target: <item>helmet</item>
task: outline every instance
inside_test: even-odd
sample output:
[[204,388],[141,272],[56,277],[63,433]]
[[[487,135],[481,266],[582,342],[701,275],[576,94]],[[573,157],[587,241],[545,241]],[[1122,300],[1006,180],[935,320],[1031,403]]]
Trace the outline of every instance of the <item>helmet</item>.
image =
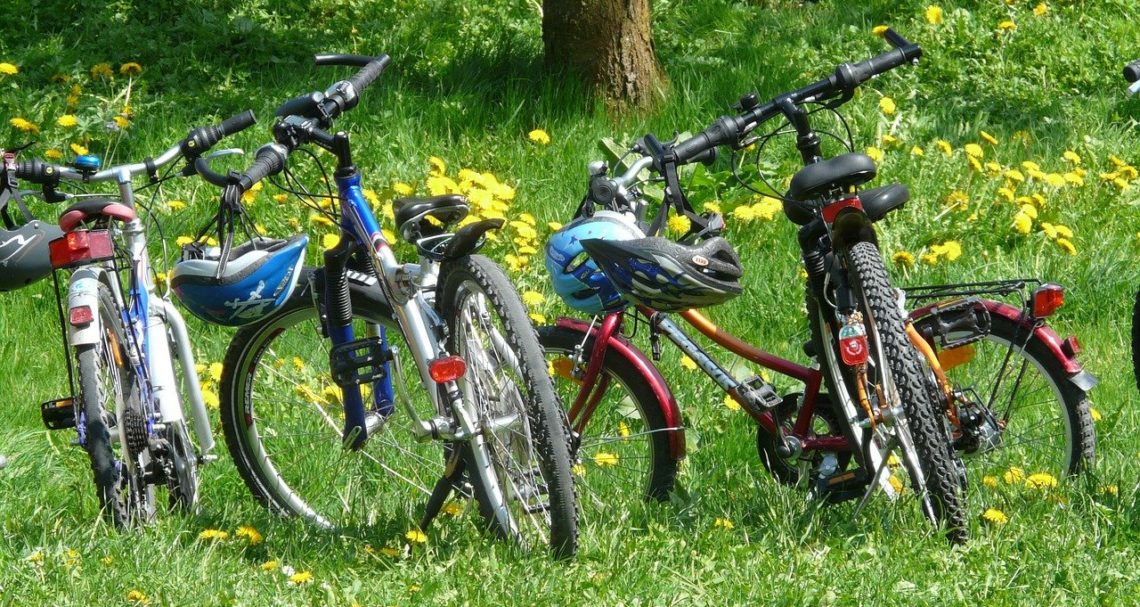
[[645,305],[659,311],[674,311],[711,306],[722,303],[740,294],[742,290],[739,280],[742,274],[739,258],[729,243],[723,237],[713,237],[695,245],[685,245],[660,237],[648,237],[634,240],[617,241],[597,239],[584,240],[581,244],[623,296],[630,302]]
[[203,248],[193,244],[184,247],[182,260],[176,264],[171,276],[170,285],[182,303],[197,317],[212,323],[230,326],[237,326],[260,320],[283,305],[292,293],[301,270],[308,237],[302,233],[287,240],[256,238],[230,250],[221,278],[217,277],[220,261],[220,251],[217,247]]
[[583,312],[594,314],[623,307],[627,304],[594,261],[587,255],[582,246],[582,241],[586,239],[596,239],[620,241],[642,238],[646,235],[628,215],[606,210],[600,210],[589,217],[579,217],[555,232],[548,241],[545,250],[545,265],[552,278],[554,290],[570,307]]
[[49,275],[52,270],[48,245],[51,240],[61,237],[63,233],[57,226],[33,220],[11,230],[5,230],[0,226],[0,292],[18,289]]

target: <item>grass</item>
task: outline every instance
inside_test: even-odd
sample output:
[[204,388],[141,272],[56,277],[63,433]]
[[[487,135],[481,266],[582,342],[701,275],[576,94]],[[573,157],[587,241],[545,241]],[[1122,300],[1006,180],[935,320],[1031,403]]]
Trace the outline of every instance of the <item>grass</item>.
[[[1126,1],[1050,2],[1043,17],[1028,4],[944,2],[942,24],[928,24],[925,3],[655,2],[655,36],[671,84],[662,105],[646,115],[610,116],[571,84],[543,77],[539,18],[529,3],[489,3],[475,7],[442,2],[198,0],[173,11],[165,4],[94,1],[80,12],[69,3],[17,0],[13,13],[28,17],[0,23],[0,60],[20,65],[20,74],[0,77],[0,117],[21,116],[42,126],[40,151],[77,141],[121,161],[158,153],[195,126],[253,107],[263,123],[233,142],[250,150],[264,140],[274,105],[293,95],[322,87],[343,72],[308,68],[307,56],[329,50],[393,54],[395,64],[344,123],[353,132],[366,184],[386,198],[397,181],[426,190],[427,156],[492,174],[518,191],[510,213],[531,212],[541,225],[568,220],[586,185],[585,162],[602,157],[597,140],[701,128],[748,89],[765,98],[820,77],[841,61],[861,59],[885,48],[870,28],[887,22],[926,49],[923,62],[872,81],[846,109],[858,147],[883,149],[879,183],[899,180],[911,186],[912,201],[880,231],[885,251],[922,255],[950,239],[962,244],[961,258],[891,269],[901,285],[1033,275],[1067,285],[1067,304],[1050,324],[1081,339],[1083,364],[1102,380],[1091,396],[1099,412],[1097,465],[1089,475],[1063,484],[1050,501],[1013,486],[972,488],[973,541],[953,550],[908,507],[876,501],[855,521],[850,504],[821,509],[767,477],[755,456],[753,426],[743,415],[730,413],[710,386],[688,382],[672,358],[662,364],[698,438],[683,469],[688,503],[644,508],[621,496],[607,518],[586,522],[579,559],[566,565],[518,552],[477,532],[472,512],[432,527],[427,543],[404,548],[404,504],[388,497],[394,516],[356,534],[331,534],[267,515],[251,499],[226,456],[203,471],[203,512],[192,516],[165,514],[151,527],[120,535],[94,522],[97,512],[86,461],[65,433],[47,433],[36,418],[35,404],[66,393],[50,280],[4,297],[0,318],[0,390],[7,411],[0,446],[11,462],[0,474],[0,604],[125,604],[132,589],[154,604],[492,604],[509,603],[966,605],[1130,605],[1140,588],[1135,577],[1140,422],[1128,359],[1127,315],[1140,278],[1136,183],[1123,190],[1098,176],[1116,170],[1108,155],[1140,163],[1140,103],[1125,98],[1119,67],[1139,55]],[[747,271],[744,296],[710,313],[724,327],[796,361],[805,337],[793,226],[780,220],[733,223],[728,236],[741,252]],[[1047,197],[1028,235],[1010,227],[1021,205],[999,201],[1006,179],[969,170],[963,147],[981,143],[985,157],[1007,169],[1035,160],[1046,174],[1073,171],[1061,154],[1069,149],[1081,156],[1086,185],[1051,188],[1030,180],[1014,193]],[[215,191],[186,180],[168,187],[166,196],[191,202],[184,212],[157,211],[169,240],[197,231],[209,214]],[[716,201],[729,212],[752,197],[727,179],[723,163],[712,170],[712,186],[692,185],[695,202]],[[132,123],[117,143],[101,126],[121,109],[126,80],[117,67],[133,60],[144,68],[131,87]],[[307,225],[305,211],[280,212],[266,191],[250,209],[272,234],[288,234],[291,214]],[[537,258],[513,274],[519,288],[547,293],[546,317],[561,314]],[[194,323],[195,348],[201,362],[220,361],[229,332]],[[74,83],[83,83],[75,131],[54,126]],[[791,147],[783,144],[769,158],[777,181],[795,170]],[[313,574],[313,582],[294,587],[280,571],[261,570],[271,560]],[[1066,255],[1041,222],[1071,227],[1076,255]],[[988,527],[976,517],[989,506],[1009,514],[1009,524]],[[258,546],[232,536],[241,525],[253,525],[266,537]],[[90,67],[105,61],[117,72],[112,81],[90,79]],[[538,147],[525,138],[534,127],[550,132],[552,144]],[[948,210],[944,200],[955,190],[968,196],[966,209]],[[200,541],[200,531],[228,530],[231,540]],[[897,113],[886,117],[878,107],[883,94],[897,101]],[[520,252],[508,242],[490,247],[498,256]],[[949,158],[936,151],[939,138],[955,149]],[[71,83],[51,83],[54,74],[69,74]],[[900,138],[896,146],[883,144],[883,133]],[[6,142],[28,138],[10,129]],[[981,129],[1000,142],[985,145]],[[1018,28],[998,33],[1005,19]]]

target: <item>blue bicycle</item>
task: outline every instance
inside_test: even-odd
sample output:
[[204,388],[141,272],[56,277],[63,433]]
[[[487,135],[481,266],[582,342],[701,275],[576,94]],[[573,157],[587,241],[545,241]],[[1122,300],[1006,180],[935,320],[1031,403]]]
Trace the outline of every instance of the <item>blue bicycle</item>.
[[[457,516],[471,500],[446,501],[449,495],[472,497],[490,530],[528,546],[549,545],[557,556],[569,556],[576,550],[576,505],[565,422],[537,337],[514,286],[498,266],[475,253],[501,220],[482,220],[450,230],[469,214],[468,202],[457,194],[394,202],[395,231],[418,251],[417,263],[399,263],[364,197],[347,132],[329,130],[338,116],[356,106],[362,91],[390,64],[387,56],[322,55],[316,64],[363,67],[357,74],[326,89],[292,99],[278,108],[272,143],[259,148],[254,163],[243,172],[215,173],[203,159],[195,167],[208,181],[224,188],[216,222],[219,250],[190,250],[172,277],[172,286],[191,311],[216,321],[251,314],[260,318],[237,331],[226,353],[220,393],[222,422],[227,444],[244,481],[260,502],[276,512],[305,517],[320,525],[343,529],[392,519],[392,507],[377,497],[399,485],[397,493],[428,496],[419,526],[424,529],[441,511]],[[339,226],[339,243],[324,252],[321,268],[300,268],[303,242],[261,247],[257,238],[233,248],[233,235],[249,223],[239,199],[259,181],[280,174],[285,182],[278,185]],[[335,193],[310,193],[286,163],[290,155],[310,143],[335,156]],[[423,390],[406,390],[405,380],[418,381]],[[391,339],[394,328],[403,343]]]

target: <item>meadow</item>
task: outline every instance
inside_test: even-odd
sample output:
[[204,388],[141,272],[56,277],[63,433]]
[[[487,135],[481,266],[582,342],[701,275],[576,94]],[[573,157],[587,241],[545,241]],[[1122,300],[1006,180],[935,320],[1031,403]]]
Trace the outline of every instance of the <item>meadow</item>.
[[[335,534],[267,514],[253,501],[219,443],[220,460],[203,469],[202,510],[194,516],[163,512],[152,526],[120,534],[100,522],[87,459],[67,432],[47,432],[37,416],[38,403],[66,395],[67,383],[51,280],[0,297],[0,450],[10,461],[0,473],[0,605],[296,605],[491,604],[706,605],[1133,605],[1140,594],[1140,481],[1140,418],[1129,356],[1129,317],[1140,271],[1140,100],[1128,97],[1119,69],[1140,55],[1132,1],[838,2],[658,0],[653,3],[655,46],[669,80],[653,110],[615,115],[570,82],[544,74],[538,1],[198,0],[184,2],[13,0],[0,27],[0,147],[38,140],[26,153],[66,159],[86,149],[112,164],[159,153],[195,127],[253,108],[261,123],[226,143],[251,151],[268,140],[274,107],[295,95],[323,88],[348,70],[312,67],[315,52],[389,53],[394,63],[341,124],[352,133],[369,195],[381,214],[394,196],[464,189],[484,201],[478,213],[511,221],[489,248],[527,297],[537,323],[569,313],[547,284],[540,243],[571,215],[586,189],[586,162],[607,157],[603,139],[626,145],[642,134],[699,130],[750,90],[763,99],[814,81],[844,61],[862,60],[887,48],[874,29],[885,23],[924,48],[923,61],[868,82],[844,109],[856,148],[880,161],[879,185],[900,181],[910,186],[911,201],[879,230],[892,278],[900,286],[1032,276],[1066,285],[1066,304],[1050,322],[1062,335],[1078,335],[1083,365],[1101,380],[1091,394],[1098,437],[1096,463],[1088,473],[1044,492],[1007,480],[970,486],[971,542],[954,549],[908,505],[877,499],[856,519],[853,503],[822,508],[769,478],[755,455],[755,425],[668,352],[660,364],[686,413],[690,450],[681,472],[684,498],[645,507],[622,495],[606,515],[585,522],[578,559],[564,564],[521,552],[480,533],[472,510],[441,521],[420,537],[405,505],[390,495],[392,518],[365,530]],[[795,227],[734,181],[724,161],[686,176],[690,199],[719,207],[746,268],[744,295],[709,313],[722,327],[797,361],[807,336]],[[175,260],[178,240],[196,234],[216,209],[217,190],[197,180],[172,180],[148,205],[167,239],[153,254]],[[313,261],[333,229],[268,186],[246,202],[259,228],[278,237],[308,229]],[[230,331],[190,321],[204,382],[212,390]],[[794,146],[786,140],[772,144],[762,166],[778,186],[796,170]],[[32,209],[51,221],[59,209],[41,204]],[[1006,522],[983,521],[986,509],[1001,510]]]

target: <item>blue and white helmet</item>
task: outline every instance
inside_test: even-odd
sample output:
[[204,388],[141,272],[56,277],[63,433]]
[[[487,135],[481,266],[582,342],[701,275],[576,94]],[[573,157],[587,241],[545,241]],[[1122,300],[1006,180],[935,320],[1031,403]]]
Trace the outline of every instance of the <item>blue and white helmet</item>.
[[579,311],[594,314],[615,310],[625,306],[626,302],[610,281],[581,245],[581,240],[594,239],[617,241],[642,238],[646,235],[630,215],[606,210],[599,210],[589,217],[580,217],[564,226],[550,237],[545,248],[545,265],[552,279],[555,292],[571,307]]
[[285,240],[257,238],[231,249],[221,278],[217,276],[220,260],[220,249],[216,247],[204,249],[188,244],[183,251],[183,259],[176,264],[170,280],[171,287],[185,307],[198,318],[216,324],[228,326],[238,326],[259,320],[281,307],[293,292],[303,264],[308,238],[304,233]]

